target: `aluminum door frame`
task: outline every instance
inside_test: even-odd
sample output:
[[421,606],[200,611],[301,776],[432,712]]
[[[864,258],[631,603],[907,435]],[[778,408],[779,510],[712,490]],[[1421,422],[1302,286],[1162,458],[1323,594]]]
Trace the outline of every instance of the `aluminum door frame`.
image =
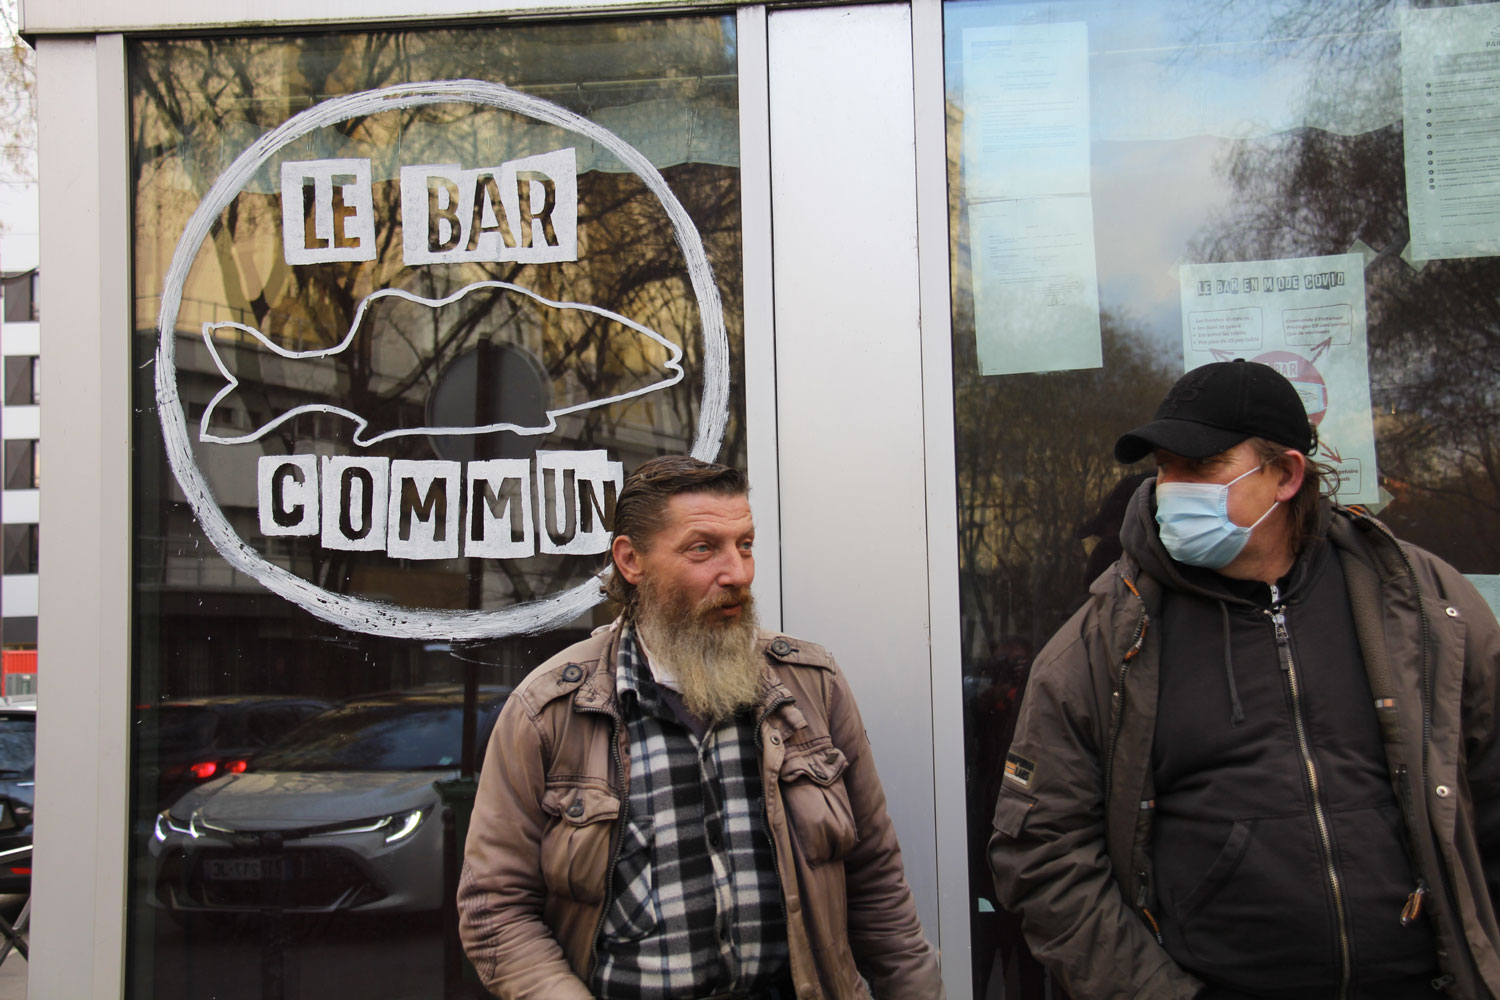
[[48,528],[39,602],[38,742],[31,952],[28,962],[30,996],[100,999],[118,997],[123,987],[129,772],[131,535],[130,471],[131,383],[131,326],[128,140],[123,36],[112,34],[46,40],[38,45],[41,252],[40,282],[48,289],[46,356],[59,359],[43,367],[44,397],[51,397],[40,418],[50,457],[40,487],[40,523]]
[[925,931],[941,948],[947,995],[957,1000],[971,997],[956,529],[941,0],[908,3],[770,10],[768,21],[778,471],[780,482],[784,628],[830,647],[851,680],[874,748]]

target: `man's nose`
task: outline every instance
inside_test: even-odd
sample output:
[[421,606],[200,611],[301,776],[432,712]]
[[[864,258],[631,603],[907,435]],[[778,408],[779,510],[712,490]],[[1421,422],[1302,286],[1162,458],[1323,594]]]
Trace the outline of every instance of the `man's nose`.
[[753,582],[754,572],[754,561],[752,555],[735,550],[727,554],[722,564],[717,581],[720,586],[725,588],[749,586]]

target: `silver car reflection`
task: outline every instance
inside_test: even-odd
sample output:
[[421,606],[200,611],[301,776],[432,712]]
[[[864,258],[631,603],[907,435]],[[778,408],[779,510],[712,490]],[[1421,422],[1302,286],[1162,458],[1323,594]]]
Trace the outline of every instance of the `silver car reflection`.
[[[176,916],[281,911],[292,913],[436,911],[443,901],[441,800],[434,782],[459,776],[463,700],[461,687],[445,686],[356,698],[315,716],[249,761],[245,771],[207,782],[158,814],[150,846],[153,902]],[[481,687],[477,707],[476,760],[509,689]]]

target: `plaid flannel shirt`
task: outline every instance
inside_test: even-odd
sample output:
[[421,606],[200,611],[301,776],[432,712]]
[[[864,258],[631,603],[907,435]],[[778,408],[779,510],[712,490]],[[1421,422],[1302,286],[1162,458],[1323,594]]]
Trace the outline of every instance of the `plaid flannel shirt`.
[[781,981],[789,970],[784,905],[772,844],[766,830],[754,717],[748,711],[709,729],[700,740],[678,720],[661,695],[629,627],[620,637],[615,684],[629,739],[631,780],[626,821],[596,951],[591,990],[599,997],[685,1000],[720,993],[751,993]]

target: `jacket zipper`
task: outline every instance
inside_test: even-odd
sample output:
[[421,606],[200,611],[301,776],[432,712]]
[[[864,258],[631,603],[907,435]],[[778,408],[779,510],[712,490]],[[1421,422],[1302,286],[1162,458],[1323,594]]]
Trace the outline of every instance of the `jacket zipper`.
[[1149,616],[1143,607],[1140,618],[1136,625],[1132,641],[1122,658],[1116,678],[1114,716],[1111,732],[1105,755],[1103,771],[1103,799],[1106,816],[1109,806],[1113,777],[1113,766],[1120,737],[1122,732],[1125,712],[1125,682],[1130,663],[1141,650],[1149,622]]
[[[762,787],[762,818],[768,839],[772,847],[772,856],[780,890],[784,924],[789,921],[786,905],[786,891],[776,838],[772,835],[767,806],[768,794],[766,787]],[[763,747],[761,735],[761,727],[772,712],[781,706],[796,700],[785,694],[780,694],[767,705],[759,714],[753,727],[753,741],[758,762],[763,760]],[[791,973],[791,957],[788,949],[788,973]],[[764,786],[765,778],[763,773],[762,780]]]
[[619,750],[619,738],[622,721],[618,713],[607,709],[581,706],[579,710],[603,715],[610,719],[611,727],[611,754],[616,763],[617,786],[620,790],[621,805],[616,824],[610,858],[606,873],[603,902],[593,938],[590,958],[588,982],[592,983],[598,960],[598,944],[613,896],[613,876],[621,851],[624,827],[628,821],[630,792],[627,781],[624,760]]
[[1348,997],[1352,971],[1352,960],[1346,908],[1341,877],[1334,862],[1332,841],[1318,771],[1311,754],[1305,728],[1298,676],[1291,651],[1286,620],[1285,605],[1281,603],[1278,588],[1273,584],[1270,588],[1273,607],[1265,611],[1274,626],[1277,647],[1282,654],[1289,687],[1295,737],[1311,793],[1315,822],[1317,827],[1327,880],[1333,896],[1340,953],[1340,984],[1337,996],[1342,999]]
[[1383,524],[1368,516],[1355,515],[1381,533],[1392,545],[1401,559],[1415,596],[1421,630],[1423,710],[1422,759],[1422,786],[1424,793],[1428,786],[1429,758],[1432,725],[1431,716],[1431,706],[1433,699],[1433,680],[1431,672],[1429,622],[1418,578],[1409,558],[1397,539]]
[[[1413,590],[1420,624],[1422,667],[1422,715],[1421,788],[1425,799],[1429,785],[1430,750],[1432,729],[1432,711],[1434,679],[1432,675],[1430,647],[1430,626],[1418,577],[1408,555],[1392,532],[1381,522],[1363,513],[1351,513],[1352,518],[1381,534],[1392,546],[1400,558]],[[1440,856],[1436,859],[1437,879],[1445,899],[1452,905],[1455,897],[1447,867]],[[1418,892],[1413,894],[1416,910],[1420,912],[1422,900],[1433,891],[1419,877]],[[1440,906],[1432,914],[1442,939],[1446,915]],[[1434,990],[1448,984],[1454,977],[1445,970],[1443,974],[1433,981]],[[1415,851],[1412,863],[1416,864]]]
[[[758,761],[763,759],[763,747],[761,735],[761,727],[772,712],[783,705],[795,701],[790,695],[782,694],[771,701],[757,717],[753,730],[753,739]],[[768,837],[772,845],[772,853],[782,894],[783,907],[785,910],[785,886],[775,839],[771,834],[771,825],[766,804],[768,797],[766,789],[762,787],[762,817]]]

